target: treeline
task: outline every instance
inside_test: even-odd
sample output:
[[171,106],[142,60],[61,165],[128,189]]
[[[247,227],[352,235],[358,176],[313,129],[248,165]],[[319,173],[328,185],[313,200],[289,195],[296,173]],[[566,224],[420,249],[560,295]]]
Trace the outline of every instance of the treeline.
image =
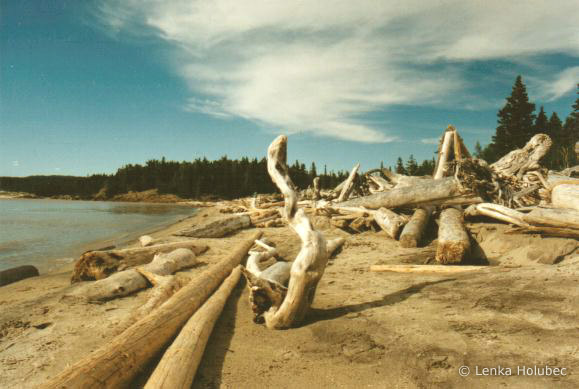
[[[18,192],[26,192],[45,197],[69,195],[86,199],[109,199],[119,194],[156,189],[162,194],[174,194],[184,198],[195,198],[214,197],[228,199],[252,195],[256,193],[274,193],[276,190],[267,172],[267,163],[265,158],[260,160],[245,158],[235,161],[223,156],[220,160],[210,161],[205,158],[187,162],[167,161],[164,157],[160,160],[149,160],[144,165],[130,164],[118,169],[114,175],[94,175],[86,177],[54,176],[0,177],[0,190]],[[333,188],[348,176],[346,172],[327,172],[325,166],[323,173],[319,174],[314,162],[308,170],[304,164],[297,161],[289,167],[292,180],[301,189],[305,189],[311,184],[314,177],[319,176],[322,188]]]

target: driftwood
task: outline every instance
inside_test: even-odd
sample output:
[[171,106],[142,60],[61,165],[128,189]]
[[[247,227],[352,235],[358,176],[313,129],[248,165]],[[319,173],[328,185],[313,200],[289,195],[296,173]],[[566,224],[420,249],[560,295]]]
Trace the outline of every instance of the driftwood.
[[446,163],[451,160],[449,155],[452,149],[452,144],[454,140],[454,132],[457,130],[452,126],[448,126],[444,133],[439,146],[438,159],[436,164],[435,171],[433,177],[435,179],[441,179],[444,175],[446,168]]
[[567,184],[557,185],[552,191],[551,196],[553,206],[560,208],[565,208],[570,209],[579,210],[579,185]]
[[321,198],[320,189],[320,177],[315,177],[313,180],[313,198],[314,200],[318,200]]
[[489,203],[482,203],[480,204],[472,205],[464,211],[464,216],[470,216],[483,215],[489,217],[519,226],[528,226],[528,224],[523,220],[524,214],[520,212],[501,205]]
[[173,235],[199,238],[218,238],[223,237],[238,230],[250,227],[252,223],[249,215],[237,215],[226,218],[222,218],[212,222],[181,231]]
[[197,260],[195,254],[189,249],[183,248],[179,248],[170,253],[162,253],[155,255],[154,259],[148,264],[136,269],[130,269],[116,273],[107,278],[87,283],[73,290],[69,295],[84,298],[89,301],[104,301],[129,295],[137,291],[148,287],[150,281],[153,285],[155,281],[153,277],[170,275],[182,269],[190,267],[196,264]]
[[142,247],[144,247],[151,246],[153,243],[153,239],[151,236],[147,235],[144,235],[139,238],[139,241]]
[[179,248],[190,248],[197,256],[207,250],[208,246],[191,241],[185,241],[138,248],[118,250],[98,251],[90,251],[83,254],[77,262],[76,261],[71,281],[73,283],[81,281],[98,280],[103,279],[118,271],[123,270],[129,267],[141,265],[150,262],[156,254],[169,252]]
[[421,207],[416,209],[409,222],[405,225],[400,237],[400,246],[407,248],[413,248],[419,245],[429,220],[434,208],[432,207]]
[[201,360],[210,335],[216,322],[222,311],[224,306],[232,291],[237,284],[241,273],[237,266],[218,289],[188,321],[179,334],[165,353],[144,387],[146,389],[186,389],[190,388]]
[[463,259],[470,251],[470,240],[464,225],[462,211],[455,208],[447,208],[442,211],[440,216],[437,251],[435,258],[437,262],[444,264],[453,263],[460,263]]
[[410,273],[455,273],[476,271],[488,269],[488,266],[451,266],[429,265],[372,265],[369,271],[378,272],[387,272]]
[[492,164],[491,167],[493,170],[506,176],[515,176],[520,180],[527,171],[536,170],[540,168],[539,162],[549,150],[552,144],[551,138],[544,134],[537,134],[532,137],[522,149],[513,150],[498,161]]
[[438,180],[428,179],[424,179],[409,187],[401,188],[396,188],[389,191],[376,193],[371,195],[352,199],[336,205],[343,207],[363,207],[371,209],[406,207],[414,207],[424,205],[472,204],[482,202],[482,199],[475,195],[462,189],[457,180],[451,177]]
[[374,220],[381,228],[384,231],[393,239],[397,239],[400,230],[408,220],[401,216],[386,208],[381,208],[373,213]]
[[354,187],[354,179],[355,179],[360,166],[359,162],[353,168],[348,177],[344,183],[339,196],[338,197],[337,201],[340,202],[344,201],[348,199]]
[[245,256],[255,240],[261,236],[261,232],[256,232],[251,238],[243,242],[233,250],[231,254],[204,272],[176,293],[160,307],[138,321],[122,333],[99,349],[57,375],[41,386],[43,388],[97,388],[128,387],[141,370],[145,366],[173,339],[176,333],[207,299],[213,292],[240,262]]
[[507,234],[518,233],[534,233],[543,235],[548,236],[568,238],[579,239],[579,230],[571,228],[552,227],[546,226],[525,226],[523,227],[515,227],[510,230],[506,232]]
[[536,226],[545,226],[567,228],[574,228],[579,230],[579,210],[570,209],[550,208],[535,208],[530,213],[523,215],[523,221]]
[[34,277],[39,275],[38,269],[31,265],[24,265],[0,271],[0,286],[7,285],[27,278]]

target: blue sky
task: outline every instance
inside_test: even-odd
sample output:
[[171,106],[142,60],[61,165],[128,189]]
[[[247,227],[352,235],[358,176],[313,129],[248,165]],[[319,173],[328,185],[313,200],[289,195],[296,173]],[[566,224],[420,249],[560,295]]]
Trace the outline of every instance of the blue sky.
[[64,174],[81,175],[113,172],[120,166],[156,158],[191,160],[198,157],[263,157],[271,140],[279,133],[289,134],[289,159],[332,169],[349,169],[358,161],[364,170],[395,163],[396,157],[432,158],[437,137],[448,124],[456,125],[469,147],[488,143],[496,128],[496,112],[505,102],[517,74],[522,74],[532,101],[563,118],[570,112],[579,78],[579,33],[575,16],[579,10],[576,1],[493,1],[479,2],[449,1],[330,1],[312,2],[258,1],[124,0],[80,1],[0,0],[0,175]]

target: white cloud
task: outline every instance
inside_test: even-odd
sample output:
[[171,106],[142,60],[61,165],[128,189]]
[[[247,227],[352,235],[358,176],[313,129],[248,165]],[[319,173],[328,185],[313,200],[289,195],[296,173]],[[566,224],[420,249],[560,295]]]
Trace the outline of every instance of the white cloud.
[[[561,0],[553,2],[535,1],[505,1],[492,0],[481,2],[452,0],[432,2],[416,0],[374,1],[329,0],[318,2],[212,0],[208,1],[176,0],[108,0],[102,6],[101,15],[113,30],[135,32],[152,31],[179,48],[173,62],[196,96],[187,102],[187,109],[220,117],[241,117],[290,132],[307,132],[361,142],[387,142],[393,139],[386,129],[378,129],[360,120],[360,116],[393,104],[437,104],[456,95],[469,84],[454,65],[471,60],[510,59],[519,56],[562,52],[579,56],[579,34],[576,25],[576,1]],[[560,87],[554,87],[553,97],[568,87],[562,80]]]
[[18,160],[14,160],[13,162],[12,160],[12,166],[15,167],[19,167],[20,165],[19,161]]
[[579,80],[579,66],[577,66],[568,68],[556,75],[555,79],[545,83],[543,87],[547,98],[552,101],[564,96],[569,93],[576,91]]

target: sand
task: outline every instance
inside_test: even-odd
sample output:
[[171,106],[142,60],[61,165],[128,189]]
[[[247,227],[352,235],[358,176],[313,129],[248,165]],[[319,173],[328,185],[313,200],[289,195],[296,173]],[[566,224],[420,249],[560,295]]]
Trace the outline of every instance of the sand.
[[[369,272],[370,264],[391,263],[394,255],[413,251],[401,248],[383,232],[351,235],[332,227],[321,217],[315,222],[328,238],[343,236],[347,238],[344,248],[330,263],[321,282],[311,311],[300,328],[283,331],[272,331],[253,323],[245,285],[240,283],[229,300],[213,332],[193,386],[197,388],[313,388],[358,387],[445,388],[452,387],[577,388],[579,384],[579,251],[577,240],[505,234],[506,225],[493,223],[472,223],[467,226],[476,242],[472,264],[491,264],[480,271],[457,274],[410,274]],[[86,304],[62,298],[70,287],[71,264],[55,272],[0,288],[0,388],[34,387],[109,341],[126,328],[128,315],[147,300],[151,290],[101,304]],[[224,239],[198,239],[211,249],[199,257],[201,265],[180,273],[179,277],[192,277],[218,261],[238,242],[251,234],[253,230],[246,230]],[[287,227],[263,229],[266,236],[275,242],[284,258],[294,258],[299,248],[299,240]],[[171,233],[191,225],[223,216],[216,208],[203,208],[196,215],[151,235],[159,242],[176,240]],[[566,368],[566,376],[523,375],[516,367]],[[460,366],[469,366],[471,373],[467,378],[459,375]],[[484,368],[494,368],[495,375],[477,375],[485,372]],[[145,382],[146,370],[138,382]]]

